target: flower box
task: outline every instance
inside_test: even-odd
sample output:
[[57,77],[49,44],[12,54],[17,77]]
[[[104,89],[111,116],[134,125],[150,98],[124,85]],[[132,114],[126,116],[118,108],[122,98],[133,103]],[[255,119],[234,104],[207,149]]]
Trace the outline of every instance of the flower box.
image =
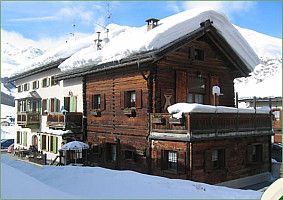
[[101,111],[99,110],[91,110],[91,115],[92,115],[96,117],[101,117]]
[[135,117],[136,116],[136,112],[135,109],[131,109],[127,108],[123,110],[123,114],[128,116],[129,117]]

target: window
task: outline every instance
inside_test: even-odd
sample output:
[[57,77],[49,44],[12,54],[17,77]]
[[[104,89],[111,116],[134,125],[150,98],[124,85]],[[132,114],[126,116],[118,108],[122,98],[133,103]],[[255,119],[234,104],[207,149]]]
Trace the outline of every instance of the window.
[[195,60],[204,61],[204,50],[195,48],[194,51],[194,58]]
[[125,159],[131,160],[129,159],[134,159],[134,152],[130,150],[125,150]]
[[263,145],[261,144],[252,144],[247,146],[247,160],[248,164],[251,164],[261,162],[263,161]]
[[47,101],[47,99],[43,99],[42,102],[42,113],[45,114],[45,113],[43,112],[48,111],[47,104],[48,99]]
[[27,146],[27,132],[23,132],[23,145],[26,146]]
[[111,162],[116,162],[117,158],[117,151],[116,144],[107,144],[107,152],[108,150],[107,160]]
[[69,97],[64,97],[64,110],[67,110],[69,112],[76,112],[77,110],[77,96],[73,96]]
[[56,154],[57,153],[57,149],[58,139],[56,136],[50,136],[50,147],[49,151],[55,153]]
[[59,112],[60,108],[59,110],[60,106],[60,102],[59,99],[53,98],[51,99],[50,100],[50,112]]
[[46,146],[47,141],[45,140],[47,140],[46,135],[41,135],[41,148],[42,150],[46,150],[47,149]]
[[136,95],[135,91],[130,91],[126,92],[126,107],[130,108],[132,107],[136,107]]
[[17,144],[20,144],[21,142],[21,132],[19,131],[17,131],[17,141],[16,139]]
[[177,164],[178,159],[177,152],[178,151],[163,150],[162,153],[163,151],[162,160],[162,168],[163,170],[167,170],[175,172],[177,171],[178,162]]
[[58,81],[55,81],[55,79],[53,75],[51,78],[51,86],[57,85],[58,83]]
[[198,94],[188,93],[188,103],[196,103],[203,104],[204,102],[203,101],[203,97],[204,95],[202,94]]
[[168,169],[177,169],[177,152],[173,151],[168,151]]
[[35,81],[33,81],[32,85],[32,89],[38,89],[39,87],[39,81],[37,80]]
[[18,92],[22,92],[23,90],[22,89],[22,85],[21,85],[19,86],[18,87]]
[[24,99],[24,101],[18,101],[18,112],[26,112],[27,110],[27,103]]
[[205,168],[206,172],[210,172],[214,170],[220,170],[225,168],[227,164],[226,160],[227,154],[226,156],[227,152],[224,150],[226,149],[214,149],[210,150],[206,150],[205,153]]
[[92,95],[92,109],[100,109],[101,105],[101,99],[100,95]]
[[252,145],[252,161],[255,162],[261,162],[262,160],[262,145],[260,144],[256,145]]
[[220,149],[216,150],[212,150],[212,163],[213,169],[223,169],[224,167],[224,151],[223,149]]
[[273,120],[274,121],[280,121],[280,110],[274,110],[273,112],[272,110]]
[[46,78],[42,79],[42,87],[45,88],[45,87],[49,87],[50,83],[50,78]]
[[27,91],[29,90],[29,86],[30,84],[29,83],[25,83],[23,87],[24,89],[22,90]]

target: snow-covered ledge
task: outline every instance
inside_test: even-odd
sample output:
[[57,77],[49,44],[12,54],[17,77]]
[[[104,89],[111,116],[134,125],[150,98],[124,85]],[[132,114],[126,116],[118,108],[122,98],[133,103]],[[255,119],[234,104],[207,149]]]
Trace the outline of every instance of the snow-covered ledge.
[[222,106],[216,106],[206,105],[194,103],[178,103],[168,107],[167,109],[170,114],[173,114],[173,117],[178,119],[182,118],[183,114],[186,113],[252,113],[265,114],[269,114],[270,110],[270,108],[268,107],[264,107],[259,109],[239,108],[230,107]]

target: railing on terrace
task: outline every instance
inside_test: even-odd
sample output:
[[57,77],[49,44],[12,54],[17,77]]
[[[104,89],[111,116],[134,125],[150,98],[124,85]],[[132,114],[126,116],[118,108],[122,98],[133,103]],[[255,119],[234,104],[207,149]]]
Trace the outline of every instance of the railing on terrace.
[[81,129],[82,127],[82,113],[78,112],[68,112],[66,113],[49,113],[47,117],[47,126],[49,126],[49,128],[60,129],[66,130],[77,129]]
[[173,118],[171,114],[157,113],[150,115],[150,130],[151,134],[157,136],[162,134],[171,134],[171,137],[174,137],[174,134],[183,134],[187,136],[190,140],[203,138],[214,137],[224,137],[241,135],[252,134],[263,134],[261,133],[271,134],[272,127],[271,118],[269,114],[255,113],[187,113],[182,115],[184,116],[180,119]]
[[28,127],[30,126],[39,125],[40,123],[40,119],[39,115],[41,114],[34,112],[18,112],[17,115],[17,124],[20,126]]

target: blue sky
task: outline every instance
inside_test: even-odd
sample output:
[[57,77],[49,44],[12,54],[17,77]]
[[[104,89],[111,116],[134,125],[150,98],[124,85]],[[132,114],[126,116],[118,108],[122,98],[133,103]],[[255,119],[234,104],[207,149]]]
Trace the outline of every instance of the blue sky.
[[[2,35],[1,42],[13,40],[24,44],[34,41],[44,46],[61,43],[71,37],[71,33],[75,32],[77,37],[89,35],[102,28],[96,24],[104,26],[108,23],[107,18],[107,1],[63,1],[1,1],[1,31]],[[200,6],[210,6],[225,13],[233,24],[245,28],[251,29],[261,33],[282,39],[282,1],[219,1],[200,2],[196,1],[115,1],[109,3],[111,17],[109,22],[121,25],[134,26],[139,27],[145,25],[145,20],[152,17],[161,19],[192,8]],[[75,28],[71,25],[75,22]]]

